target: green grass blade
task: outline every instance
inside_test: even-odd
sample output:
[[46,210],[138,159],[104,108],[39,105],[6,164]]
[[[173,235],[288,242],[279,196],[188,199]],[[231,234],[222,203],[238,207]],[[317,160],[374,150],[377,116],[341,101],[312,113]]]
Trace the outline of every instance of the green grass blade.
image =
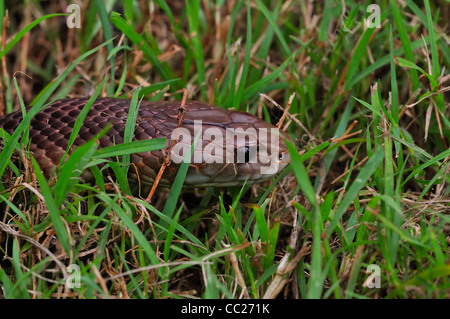
[[[124,133],[124,138],[123,143],[128,143],[132,142],[134,135],[136,124],[139,109],[142,98],[138,101],[139,89],[137,89],[133,94],[130,104],[127,120]],[[124,154],[121,161],[122,165],[125,175],[127,175],[128,170],[130,161],[130,154]]]
[[346,211],[353,201],[360,189],[363,188],[368,179],[369,179],[378,167],[382,161],[384,157],[384,152],[381,151],[379,146],[374,151],[372,155],[369,159],[367,163],[361,170],[352,184],[349,188],[344,197],[338,208],[334,214],[331,221],[326,233],[328,238],[335,229],[338,224],[341,217]]
[[[113,39],[111,30],[111,26],[109,22],[107,11],[105,6],[105,2],[101,0],[95,0],[95,5],[102,27],[104,37],[106,41],[112,40]],[[111,55],[113,48],[113,43],[108,41],[107,48],[110,55],[108,59],[111,65],[110,71],[111,69],[111,85],[107,87],[108,96],[112,96],[114,93],[115,68],[115,60],[114,55]]]
[[164,138],[156,138],[148,140],[139,140],[107,147],[97,150],[93,157],[93,158],[98,159],[102,159],[119,156],[122,156],[126,154],[131,154],[143,152],[149,152],[161,149],[165,147],[166,139]]
[[178,82],[182,79],[178,78],[177,78],[175,79],[170,80],[166,81],[161,81],[163,82],[153,84],[146,87],[142,87],[139,91],[139,98],[140,98],[147,95],[157,91],[160,90],[161,90],[170,85]]
[[12,39],[5,47],[0,53],[0,58],[1,58],[18,42],[32,29],[41,22],[46,19],[59,16],[66,16],[69,14],[64,14],[58,13],[56,14],[51,14],[43,16],[35,20],[28,25],[17,33]]
[[[260,206],[254,205],[253,207],[253,211],[255,215],[255,218],[258,231],[261,242],[265,242],[268,240],[269,232],[267,222],[264,215],[264,211],[262,210]],[[253,239],[256,240],[256,238]]]
[[261,0],[255,0],[256,2],[257,7],[264,15],[273,29],[281,45],[281,48],[285,56],[289,56],[291,53],[291,51],[279,27],[279,23],[275,20],[273,15]]
[[[414,61],[414,56],[412,47],[409,38],[407,29],[400,11],[395,1],[394,0],[390,0],[390,7],[392,11],[394,18],[395,23],[397,27],[398,32],[404,51],[406,59],[411,60],[409,61]],[[412,90],[414,91],[419,87],[419,82],[417,73],[415,69],[410,69],[409,72],[412,84]]]
[[50,219],[52,223],[56,233],[58,239],[65,252],[70,256],[71,245],[67,231],[60,212],[52,195],[49,187],[44,177],[36,160],[33,157],[31,158],[37,180],[41,189],[41,193],[45,200],[45,203],[49,212]]
[[287,145],[291,158],[294,173],[297,180],[301,189],[308,200],[312,206],[316,206],[317,202],[315,192],[313,187],[309,179],[309,177],[304,166],[303,161],[294,146],[287,140]]
[[375,30],[375,28],[367,28],[364,33],[359,40],[354,50],[351,58],[348,63],[348,67],[345,81],[344,90],[348,91],[351,87],[351,83],[357,71],[361,61],[366,52],[368,46],[373,33]]
[[246,39],[245,54],[243,63],[243,67],[237,92],[234,98],[232,105],[238,110],[241,104],[245,86],[246,86],[250,65],[250,57],[252,42],[252,29],[251,12],[250,3],[251,2],[247,1],[247,32]]
[[189,32],[193,35],[191,38],[192,46],[192,50],[194,57],[195,62],[198,73],[199,86],[201,91],[202,100],[206,101],[206,82],[205,63],[204,58],[203,47],[200,36],[199,22],[200,2],[199,0],[192,0],[186,2],[186,6],[187,14],[189,25]]
[[98,146],[96,142],[98,138],[96,137],[76,149],[62,167],[62,168],[55,186],[54,200],[57,207],[61,207],[61,206],[67,195],[72,188],[78,181],[78,179],[84,171],[84,167],[89,163],[96,150]]

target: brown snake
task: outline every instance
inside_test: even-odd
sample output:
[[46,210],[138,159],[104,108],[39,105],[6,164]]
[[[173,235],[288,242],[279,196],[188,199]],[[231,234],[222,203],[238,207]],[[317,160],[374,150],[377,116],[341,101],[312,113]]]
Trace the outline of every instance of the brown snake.
[[[134,134],[134,140],[158,138],[167,138],[166,148],[158,151],[131,154],[131,162],[135,168],[129,168],[129,178],[135,180],[138,176],[141,183],[151,185],[169,153],[172,160],[162,175],[161,184],[170,185],[176,176],[179,166],[170,150],[179,148],[188,141],[183,138],[170,139],[174,131],[188,133],[193,141],[201,119],[202,136],[197,144],[198,155],[209,155],[209,157],[191,162],[185,181],[185,185],[198,186],[226,186],[241,185],[245,180],[249,184],[265,180],[279,173],[291,161],[284,140],[288,136],[283,133],[277,134],[269,134],[265,137],[260,134],[268,129],[276,129],[272,125],[246,112],[230,111],[204,103],[192,101],[186,102],[184,118],[180,121],[180,102],[150,102],[142,101],[139,107]],[[30,134],[30,149],[46,177],[51,177],[66,150],[75,121],[89,98],[70,98],[56,101],[37,114],[31,121],[29,130]],[[91,139],[110,123],[112,124],[107,133],[99,139],[99,148],[123,143],[125,126],[127,122],[130,100],[111,98],[98,98],[94,103],[86,118],[73,145],[74,149]],[[0,127],[11,135],[22,119],[22,112],[18,111],[4,116],[0,118]],[[217,136],[205,133],[214,132],[225,137],[229,131],[239,132],[239,129],[249,132],[257,131],[244,138],[239,138],[240,134],[235,135],[231,140],[222,139],[223,144]],[[276,161],[275,169],[263,172],[272,162]],[[258,151],[263,150],[263,156],[257,156],[252,153],[253,148]],[[279,143],[275,151],[271,147],[275,141]],[[268,164],[269,157],[273,161]]]

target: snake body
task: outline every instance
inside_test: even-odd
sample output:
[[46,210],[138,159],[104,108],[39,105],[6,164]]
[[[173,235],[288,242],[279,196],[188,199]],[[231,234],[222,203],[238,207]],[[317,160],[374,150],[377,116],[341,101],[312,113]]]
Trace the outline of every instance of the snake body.
[[[129,175],[134,179],[139,178],[140,183],[151,185],[172,148],[178,143],[183,143],[182,139],[172,140],[173,131],[182,129],[190,134],[193,140],[196,134],[195,127],[196,121],[202,121],[202,131],[213,128],[225,134],[228,130],[238,128],[246,129],[275,128],[271,125],[246,112],[230,111],[204,103],[193,101],[186,102],[183,112],[180,101],[160,102],[141,101],[139,108],[134,133],[134,140],[158,138],[167,138],[166,148],[161,150],[132,154],[130,160],[134,167],[129,169]],[[37,114],[31,121],[29,129],[30,149],[46,177],[52,176],[68,146],[70,136],[76,120],[89,98],[69,98],[55,101]],[[217,163],[210,159],[190,164],[184,185],[198,186],[239,185],[246,181],[250,183],[262,181],[280,172],[289,162],[289,155],[284,141],[286,137],[283,133],[278,136],[269,136],[269,140],[264,140],[256,136],[256,148],[266,147],[272,140],[279,139],[279,147],[276,153],[268,154],[279,161],[276,171],[261,175],[261,168],[268,164],[258,162],[240,161]],[[125,127],[127,122],[130,100],[114,98],[98,98],[91,107],[76,138],[72,147],[75,148],[92,139],[110,123],[112,127],[99,140],[99,148],[123,143]],[[4,116],[0,118],[0,127],[11,135],[22,120],[22,112],[18,111]],[[173,181],[180,165],[172,161],[165,169],[161,180],[161,184],[170,185]],[[198,143],[199,149],[204,150],[218,141],[211,136],[201,138]],[[246,151],[250,145],[247,141],[227,141],[233,144],[230,149],[238,152],[242,149]],[[211,156],[225,157],[226,153],[217,152]]]

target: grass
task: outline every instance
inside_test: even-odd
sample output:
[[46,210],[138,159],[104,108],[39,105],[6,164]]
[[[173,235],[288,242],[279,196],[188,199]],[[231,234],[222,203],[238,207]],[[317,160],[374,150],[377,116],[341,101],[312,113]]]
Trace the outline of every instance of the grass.
[[[368,2],[326,0],[323,6],[294,1],[241,0],[233,1],[191,1],[186,5],[160,0],[149,3],[81,1],[82,28],[68,30],[64,8],[32,1],[26,7],[16,4],[8,8],[0,2],[2,49],[1,110],[19,110],[22,103],[31,107],[14,135],[1,134],[4,146],[0,157],[0,298],[326,298],[449,298],[450,273],[449,118],[449,77],[450,57],[446,1],[402,2],[380,1],[380,28],[365,28],[364,17],[369,19]],[[163,140],[130,142],[136,114],[131,112],[127,124],[127,143],[98,151],[95,139],[74,151],[61,163],[55,179],[47,181],[27,149],[27,128],[32,117],[55,98],[69,96],[115,96],[132,99],[136,108],[140,100],[180,100],[186,87],[188,98],[250,112],[275,124],[283,117],[281,125],[293,140],[289,145],[292,162],[279,176],[262,185],[183,190],[183,168],[170,190],[160,186],[151,203],[145,200],[147,193],[128,184],[129,154],[136,150],[163,147]],[[78,176],[90,167],[96,184],[84,184]],[[104,179],[97,165],[102,163],[114,170],[113,180]],[[69,288],[67,278],[81,285]],[[291,94],[294,98],[283,118]],[[276,106],[262,92],[277,102]],[[18,155],[19,163],[10,159]]]

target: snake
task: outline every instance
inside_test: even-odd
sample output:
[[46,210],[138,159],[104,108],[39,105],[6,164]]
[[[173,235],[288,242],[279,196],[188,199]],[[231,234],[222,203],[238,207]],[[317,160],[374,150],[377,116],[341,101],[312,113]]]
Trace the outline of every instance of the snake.
[[[201,187],[216,186],[235,186],[262,182],[280,173],[291,162],[286,142],[289,138],[285,132],[279,131],[275,126],[247,112],[228,110],[207,103],[195,101],[162,101],[154,102],[142,100],[139,104],[134,129],[133,141],[161,138],[166,138],[165,149],[130,154],[130,162],[133,167],[128,170],[128,180],[138,181],[144,185],[152,185],[163,165],[165,168],[158,181],[162,185],[171,186],[182,163],[181,158],[185,159],[193,142],[197,138],[194,154],[192,152],[183,186]],[[52,177],[57,170],[69,144],[69,140],[76,121],[89,99],[88,97],[75,97],[57,100],[51,103],[33,117],[29,126],[29,149],[39,165],[46,179]],[[107,132],[98,139],[98,149],[123,143],[125,131],[129,115],[131,100],[108,97],[98,97],[94,102],[88,112],[69,151],[69,157],[73,150],[95,137],[109,125]],[[16,111],[0,117],[0,127],[11,135],[23,119],[23,111]]]

